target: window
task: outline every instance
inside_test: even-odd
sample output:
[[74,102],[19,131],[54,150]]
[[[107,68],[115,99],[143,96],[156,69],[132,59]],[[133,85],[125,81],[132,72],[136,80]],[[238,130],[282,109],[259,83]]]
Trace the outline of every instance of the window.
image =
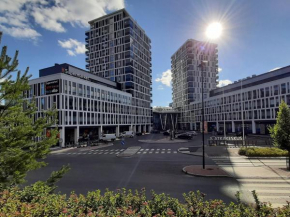
[[272,98],[274,97],[270,98],[270,107],[274,107],[274,98]]
[[274,95],[278,95],[279,93],[279,86],[278,85],[274,85]]
[[281,85],[281,94],[285,94],[286,92],[286,84],[284,83],[282,84]]
[[41,95],[45,95],[44,83],[41,83]]
[[260,91],[260,97],[264,97],[264,88],[261,88]]
[[75,95],[76,95],[76,83],[74,81],[72,84],[72,94]]
[[266,93],[266,97],[270,96],[269,87],[266,87],[265,91]]

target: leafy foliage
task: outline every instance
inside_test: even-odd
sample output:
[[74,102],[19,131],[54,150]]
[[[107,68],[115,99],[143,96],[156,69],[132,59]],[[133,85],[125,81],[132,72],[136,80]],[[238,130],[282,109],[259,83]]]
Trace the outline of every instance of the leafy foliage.
[[239,153],[240,155],[244,155],[254,157],[279,157],[286,156],[288,155],[288,151],[283,150],[278,148],[254,148],[250,147],[252,148],[241,148],[239,149]]
[[45,164],[42,160],[49,152],[49,148],[57,142],[57,128],[51,131],[51,136],[47,138],[43,130],[57,124],[57,114],[54,108],[45,112],[41,111],[39,112],[42,117],[35,119],[35,117],[37,110],[34,99],[30,102],[25,99],[24,93],[29,90],[28,79],[31,77],[27,75],[28,69],[21,75],[21,71],[17,70],[18,62],[17,58],[18,54],[17,50],[13,59],[7,55],[7,47],[4,46],[1,53],[0,60],[0,189],[23,182],[27,172],[44,166]]
[[273,137],[274,145],[277,147],[290,151],[290,110],[287,104],[283,101],[282,101],[279,107],[279,110],[277,116],[277,120],[276,124],[272,127],[269,128],[272,139]]
[[176,199],[164,194],[157,194],[152,191],[151,199],[147,198],[145,189],[134,193],[130,190],[122,189],[115,192],[107,190],[102,196],[100,189],[89,193],[86,196],[82,195],[78,195],[72,192],[69,196],[58,194],[51,194],[51,187],[42,182],[38,182],[33,185],[27,187],[22,190],[18,188],[13,188],[0,192],[0,216],[149,216],[147,217],[156,216],[201,216],[230,217],[234,216],[238,217],[267,216],[290,216],[290,208],[289,204],[277,209],[273,209],[270,204],[260,202],[255,191],[252,192],[256,202],[256,204],[249,206],[241,202],[239,191],[237,194],[237,203],[232,202],[227,204],[220,200],[205,200],[205,194],[198,192],[190,192],[184,195],[185,202],[183,203]]

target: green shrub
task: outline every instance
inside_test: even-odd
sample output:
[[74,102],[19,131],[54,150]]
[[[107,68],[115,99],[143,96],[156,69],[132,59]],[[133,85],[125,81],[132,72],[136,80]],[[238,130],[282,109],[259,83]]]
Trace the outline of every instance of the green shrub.
[[288,156],[288,151],[277,148],[240,148],[239,153],[240,155],[244,155],[252,157],[275,157]]
[[145,188],[132,194],[132,191],[123,189],[115,192],[107,190],[103,195],[99,190],[93,192],[89,192],[86,196],[73,193],[68,197],[64,195],[52,193],[50,187],[39,181],[37,184],[27,187],[22,190],[18,188],[13,188],[0,192],[0,216],[92,216],[172,216],[204,216],[229,217],[234,216],[238,217],[265,216],[290,216],[290,205],[275,209],[269,204],[260,202],[255,192],[252,192],[256,202],[256,206],[248,206],[241,203],[239,191],[236,196],[238,202],[227,204],[220,200],[205,200],[205,194],[198,192],[191,192],[183,195],[186,202],[182,203],[177,199],[173,198],[165,194],[157,194],[153,192],[150,199],[146,197]]
[[246,155],[246,152],[247,148],[240,148],[238,153],[240,154],[238,155]]

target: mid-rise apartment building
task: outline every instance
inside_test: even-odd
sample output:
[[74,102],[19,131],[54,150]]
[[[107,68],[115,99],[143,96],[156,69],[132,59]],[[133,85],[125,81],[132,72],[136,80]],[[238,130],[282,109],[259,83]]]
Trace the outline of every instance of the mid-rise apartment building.
[[134,124],[143,123],[150,124],[152,115],[151,103],[152,91],[151,48],[151,41],[145,32],[129,14],[124,8],[115,12],[91,21],[89,21],[90,29],[86,33],[86,47],[88,51],[86,53],[87,57],[86,59],[87,63],[86,67],[91,73],[121,84],[121,89],[132,95],[131,108],[132,120]]
[[[214,129],[224,129],[228,132],[233,132],[242,131],[242,125],[244,125],[246,133],[261,134],[269,134],[268,127],[276,123],[277,113],[279,109],[279,105],[283,99],[290,107],[290,65],[282,68],[259,75],[254,75],[240,80],[226,86],[209,91],[209,97],[204,100],[205,124],[207,127],[206,131],[210,131]],[[195,120],[192,122],[196,130],[202,130],[202,116],[201,112],[202,104],[200,101],[190,103],[190,112],[195,115]]]
[[[215,89],[218,82],[218,61],[217,46],[216,44],[189,39],[172,55],[171,60],[172,81],[173,91],[173,108],[181,113],[178,123],[179,123],[179,128],[189,129],[193,127],[189,124],[193,122],[194,116],[189,109],[189,104],[201,100],[202,96],[202,72],[203,74],[203,87],[204,99],[208,99],[210,90]],[[203,67],[199,67],[203,61]]]
[[91,73],[68,64],[56,64],[54,66],[39,70],[39,78],[29,80],[30,90],[24,95],[30,100],[35,99],[38,110],[35,118],[41,117],[45,111],[52,108],[55,103],[58,114],[58,126],[53,126],[58,128],[60,132],[60,146],[63,147],[67,144],[77,143],[79,138],[85,134],[95,137],[99,137],[104,133],[115,133],[118,137],[120,132],[131,130],[135,132],[149,132],[151,128],[151,124],[137,115],[132,113],[132,94],[121,90],[121,85],[116,82],[94,75]]

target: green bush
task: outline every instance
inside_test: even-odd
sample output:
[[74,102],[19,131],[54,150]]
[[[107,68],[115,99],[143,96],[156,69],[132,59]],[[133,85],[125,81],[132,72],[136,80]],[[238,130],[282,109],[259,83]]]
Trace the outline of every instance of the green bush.
[[277,148],[240,148],[239,150],[239,154],[242,155],[244,155],[252,157],[275,157],[288,156],[288,151]]
[[247,148],[240,148],[238,153],[240,154],[238,155],[246,155],[246,152]]
[[22,190],[18,188],[13,188],[0,192],[0,216],[92,216],[160,216],[203,216],[230,217],[234,216],[239,217],[264,216],[290,216],[290,205],[275,209],[269,204],[259,202],[255,192],[252,192],[257,205],[252,206],[248,206],[240,202],[240,194],[237,192],[237,203],[232,202],[227,204],[220,200],[205,200],[205,194],[198,192],[190,192],[184,195],[185,202],[183,203],[176,199],[164,194],[157,194],[153,192],[151,199],[147,198],[145,194],[145,188],[138,192],[132,193],[132,191],[123,189],[115,192],[107,190],[103,195],[99,190],[93,192],[89,192],[86,196],[73,193],[68,197],[64,195],[52,193],[50,187],[39,182],[31,186],[27,187]]

